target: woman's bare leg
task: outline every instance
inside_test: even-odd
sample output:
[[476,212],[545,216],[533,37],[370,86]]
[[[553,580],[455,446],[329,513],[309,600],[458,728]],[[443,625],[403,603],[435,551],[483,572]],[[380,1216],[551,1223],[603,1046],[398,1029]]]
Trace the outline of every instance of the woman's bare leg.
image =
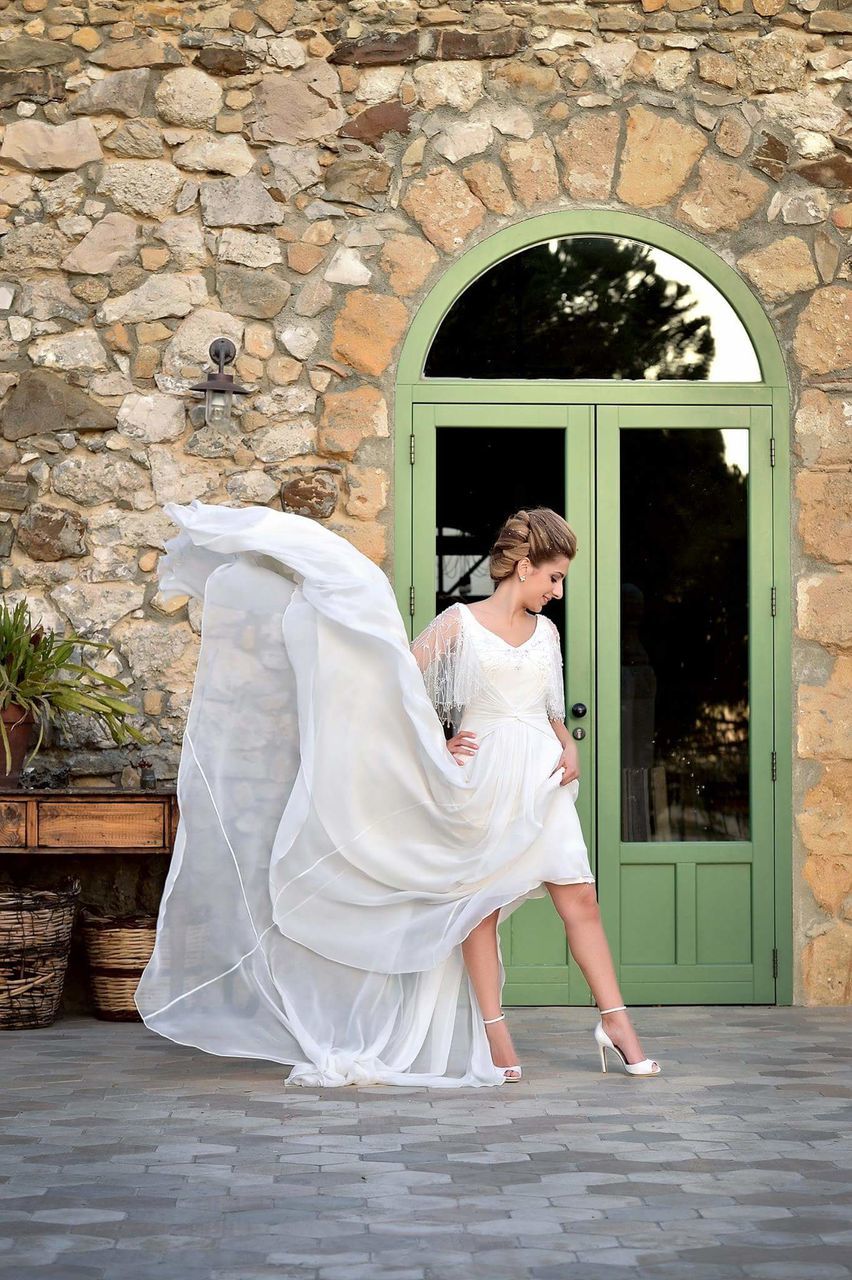
[[[497,933],[498,909],[486,917],[476,926],[462,943],[463,958],[484,1019],[495,1018],[501,1014]],[[518,1062],[506,1020],[488,1025],[486,1029],[495,1066],[510,1066]]]
[[[563,922],[570,951],[584,975],[599,1009],[608,1009],[625,1003],[619,988],[608,942],[603,928],[594,883],[566,884],[546,883],[546,887]],[[645,1056],[626,1010],[601,1016],[604,1030],[621,1049],[629,1063],[640,1062]]]

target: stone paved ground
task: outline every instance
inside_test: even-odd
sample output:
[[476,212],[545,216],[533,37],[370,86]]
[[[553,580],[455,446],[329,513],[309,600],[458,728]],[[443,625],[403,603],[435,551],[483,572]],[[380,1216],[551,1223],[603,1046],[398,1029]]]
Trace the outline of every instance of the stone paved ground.
[[724,1008],[634,1009],[644,1048],[662,1061],[666,1075],[645,1081],[599,1070],[590,1009],[516,1009],[509,1014],[529,1078],[519,1085],[452,1091],[374,1087],[322,1090],[282,1088],[283,1067],[219,1058],[172,1044],[142,1027],[71,1016],[44,1030],[2,1033],[4,1093],[0,1167],[0,1277],[4,1280],[149,1280],[252,1280],[276,1276],[307,1280],[576,1280],[729,1280],[831,1280],[852,1275],[852,1014],[848,1008]]

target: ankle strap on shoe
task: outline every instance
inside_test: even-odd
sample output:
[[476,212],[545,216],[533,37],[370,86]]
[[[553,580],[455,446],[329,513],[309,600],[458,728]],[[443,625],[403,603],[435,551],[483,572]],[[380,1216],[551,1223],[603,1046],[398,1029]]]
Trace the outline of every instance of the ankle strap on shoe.
[[505,1013],[501,1013],[498,1017],[483,1020],[483,1024],[485,1025],[499,1021],[505,1019]]
[[604,1014],[613,1012],[621,1010],[626,1010],[627,1006],[621,1005],[622,1006],[617,1006],[610,1009],[599,1010],[599,1014]]

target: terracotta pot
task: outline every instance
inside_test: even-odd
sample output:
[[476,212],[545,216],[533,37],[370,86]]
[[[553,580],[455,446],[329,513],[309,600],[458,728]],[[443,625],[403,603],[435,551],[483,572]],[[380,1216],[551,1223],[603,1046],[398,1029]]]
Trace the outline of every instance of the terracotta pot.
[[0,740],[0,786],[18,787],[20,783],[20,773],[23,762],[32,745],[35,734],[36,721],[32,713],[15,704],[11,704],[0,712],[9,740],[11,751],[11,770],[6,774],[5,765],[6,761],[5,748]]

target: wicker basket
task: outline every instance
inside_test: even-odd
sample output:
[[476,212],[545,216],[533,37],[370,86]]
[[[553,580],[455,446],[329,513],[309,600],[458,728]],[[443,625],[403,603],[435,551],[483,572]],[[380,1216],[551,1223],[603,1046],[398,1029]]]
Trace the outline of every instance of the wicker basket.
[[84,944],[88,960],[90,985],[96,1018],[113,1021],[142,1021],[133,998],[142,973],[152,954],[156,934],[157,916],[137,915],[121,917],[102,917],[84,907],[82,914]]
[[65,884],[54,890],[30,888],[4,888],[0,893],[0,1029],[36,1028],[50,1025],[56,1020],[66,976],[72,929],[80,887],[80,880],[68,878]]

